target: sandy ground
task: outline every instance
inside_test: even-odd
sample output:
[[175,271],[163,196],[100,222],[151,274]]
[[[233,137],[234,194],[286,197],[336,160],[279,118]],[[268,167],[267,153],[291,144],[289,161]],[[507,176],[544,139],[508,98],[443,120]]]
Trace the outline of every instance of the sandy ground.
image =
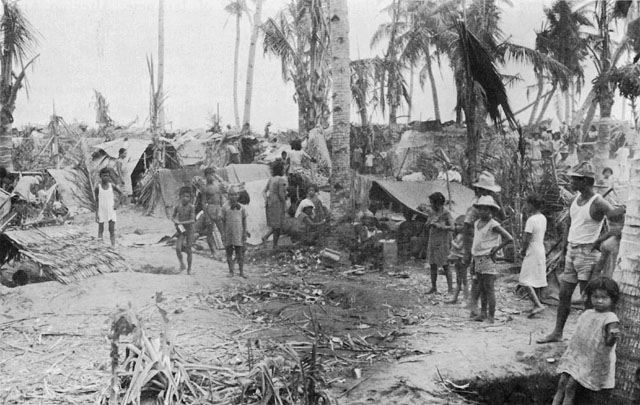
[[[449,404],[466,403],[452,384],[477,384],[497,378],[552,373],[556,366],[547,359],[558,359],[566,344],[537,345],[534,341],[552,328],[556,307],[550,307],[536,319],[527,319],[523,312],[531,304],[515,295],[515,276],[505,275],[499,282],[497,323],[491,325],[468,321],[468,314],[463,305],[446,305],[443,295],[426,296],[428,276],[417,264],[404,268],[410,278],[396,278],[386,272],[368,273],[362,276],[343,275],[341,270],[311,271],[286,263],[281,266],[268,265],[261,257],[278,254],[267,252],[253,255],[254,259],[247,267],[248,279],[227,278],[226,263],[208,258],[202,251],[195,255],[193,274],[179,273],[173,248],[165,245],[130,247],[120,245],[118,249],[135,271],[97,276],[69,285],[47,282],[0,290],[0,378],[0,401],[5,404],[93,403],[109,385],[109,344],[106,338],[111,314],[117,306],[131,305],[152,334],[160,329],[160,317],[155,306],[156,293],[161,292],[177,337],[176,345],[184,356],[198,362],[231,366],[246,364],[247,344],[261,340],[283,342],[300,339],[307,310],[320,314],[319,320],[325,334],[337,337],[396,336],[383,346],[401,349],[396,356],[383,353],[332,364],[327,370],[330,392],[342,404]],[[249,299],[236,306],[224,305],[225,298],[257,289],[267,290],[283,283],[308,286],[323,299],[319,303],[285,302],[269,299]],[[118,231],[120,244],[132,238],[152,238],[172,233],[172,224],[165,219],[142,216],[131,210],[119,211]],[[75,220],[91,234],[97,230],[89,215]],[[577,315],[573,313],[568,323],[566,336],[571,336]],[[362,368],[362,377],[355,378],[353,368]],[[441,275],[438,289],[446,290],[445,280]]]

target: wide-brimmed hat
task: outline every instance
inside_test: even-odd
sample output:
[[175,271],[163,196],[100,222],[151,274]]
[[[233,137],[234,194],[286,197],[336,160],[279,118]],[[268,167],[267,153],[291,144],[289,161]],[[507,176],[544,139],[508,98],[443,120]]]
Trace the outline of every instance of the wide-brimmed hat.
[[583,161],[578,164],[568,171],[567,175],[572,177],[595,178],[595,169],[591,162],[587,161]]
[[473,188],[474,187],[485,189],[494,192],[498,193],[501,191],[501,187],[496,184],[495,178],[493,174],[487,171],[484,171],[479,174],[477,182],[472,184]]
[[315,205],[309,200],[305,199],[301,201],[299,207],[300,211],[301,211],[308,207],[315,208]]
[[483,196],[479,198],[477,202],[473,204],[474,207],[478,207],[482,206],[491,207],[498,209],[500,209],[500,207],[499,206],[491,196]]

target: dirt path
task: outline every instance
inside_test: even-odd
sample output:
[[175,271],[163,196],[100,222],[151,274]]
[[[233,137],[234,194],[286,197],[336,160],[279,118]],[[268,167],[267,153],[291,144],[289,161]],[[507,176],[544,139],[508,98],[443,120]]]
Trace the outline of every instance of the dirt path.
[[[409,278],[399,279],[382,272],[349,277],[330,269],[303,268],[287,261],[281,252],[283,265],[268,264],[260,258],[274,253],[253,254],[254,260],[248,267],[249,280],[226,277],[226,263],[210,259],[199,253],[194,258],[194,275],[177,274],[177,261],[172,247],[155,245],[140,247],[118,247],[136,272],[101,275],[70,285],[48,282],[0,290],[0,374],[3,380],[0,397],[6,404],[92,403],[107,387],[109,379],[109,344],[105,338],[109,325],[109,315],[119,305],[132,305],[152,334],[162,326],[155,304],[156,293],[162,292],[163,306],[170,314],[171,326],[177,333],[177,345],[185,357],[205,363],[241,368],[247,366],[248,345],[252,343],[298,341],[309,337],[309,315],[316,316],[324,337],[336,352],[324,347],[330,391],[343,404],[366,404],[465,403],[450,382],[460,385],[470,381],[473,387],[481,382],[501,378],[553,372],[555,366],[547,362],[548,358],[558,358],[565,345],[535,345],[535,339],[551,328],[556,308],[550,308],[538,319],[529,319],[518,313],[528,307],[529,303],[516,298],[514,276],[503,276],[499,284],[498,322],[492,325],[470,322],[462,305],[445,305],[442,295],[426,298],[427,275],[417,265],[406,268]],[[172,233],[172,226],[168,220],[141,216],[133,211],[120,212],[118,231],[123,239]],[[345,341],[361,339],[364,353],[357,353]],[[77,221],[93,234],[95,227],[88,216]],[[569,337],[576,319],[573,314],[567,328]],[[354,378],[353,368],[362,369],[362,378]]]

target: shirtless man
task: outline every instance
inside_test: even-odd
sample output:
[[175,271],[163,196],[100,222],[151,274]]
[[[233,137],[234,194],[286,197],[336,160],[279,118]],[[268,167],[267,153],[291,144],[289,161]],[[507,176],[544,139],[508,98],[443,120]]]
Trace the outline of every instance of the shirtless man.
[[224,201],[224,188],[221,182],[216,179],[214,168],[206,168],[204,173],[206,179],[206,183],[202,191],[202,198],[203,214],[200,218],[198,225],[199,233],[204,233],[206,236],[207,243],[211,252],[213,258],[216,252],[213,234],[215,225],[220,231],[222,224],[220,217],[221,208]]
[[600,254],[594,247],[600,235],[605,216],[609,218],[614,218],[625,214],[625,207],[619,207],[615,208],[600,195],[592,191],[595,179],[595,170],[589,161],[584,161],[569,172],[572,188],[580,193],[570,205],[569,225],[565,230],[563,235],[564,263],[564,271],[559,277],[560,286],[559,301],[555,326],[551,334],[536,341],[539,343],[562,342],[564,327],[571,310],[571,298],[577,284],[582,292],[592,277],[592,270],[598,259]]

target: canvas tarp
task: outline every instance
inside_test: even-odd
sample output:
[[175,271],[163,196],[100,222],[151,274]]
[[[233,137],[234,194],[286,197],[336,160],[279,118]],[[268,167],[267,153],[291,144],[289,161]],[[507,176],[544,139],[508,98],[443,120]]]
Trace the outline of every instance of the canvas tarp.
[[52,176],[56,183],[58,192],[62,201],[71,213],[79,213],[88,211],[92,202],[84,198],[85,192],[79,179],[83,177],[79,171],[71,169],[47,169],[47,172]]
[[155,207],[160,208],[164,207],[165,213],[168,217],[172,214],[172,210],[179,200],[179,192],[181,187],[191,185],[192,179],[197,176],[203,176],[203,170],[198,168],[188,167],[180,169],[160,169],[157,173],[157,180],[160,186],[160,201],[155,201]]
[[[454,218],[465,214],[467,209],[471,206],[474,196],[474,192],[469,188],[454,182],[449,182],[447,188],[447,182],[440,180],[421,182],[406,182],[379,180],[373,180],[370,195],[376,199],[380,199],[386,197],[400,204],[416,213],[423,214],[417,211],[418,206],[423,203],[429,205],[429,195],[435,192],[441,192],[447,201],[445,207],[450,210]],[[452,204],[449,207],[449,198]]]
[[[146,150],[150,145],[149,140],[133,139],[128,139],[126,142],[123,138],[119,138],[112,141],[101,143],[93,146],[93,148],[104,151],[111,160],[114,161],[118,158],[120,149],[124,147],[127,151],[127,168],[128,173],[133,173],[133,171]],[[107,166],[101,161],[97,162],[99,167]],[[110,167],[112,164],[108,164]]]
[[247,229],[251,236],[247,240],[248,243],[252,245],[257,245],[261,243],[261,237],[266,234],[269,228],[268,228],[266,220],[265,201],[262,193],[269,179],[259,179],[261,180],[250,181],[245,183],[245,189],[249,195],[251,200],[249,204],[244,206],[248,216],[247,219]]
[[267,179],[271,177],[269,166],[264,164],[232,164],[216,170],[216,173],[226,182],[233,184],[253,181]]

